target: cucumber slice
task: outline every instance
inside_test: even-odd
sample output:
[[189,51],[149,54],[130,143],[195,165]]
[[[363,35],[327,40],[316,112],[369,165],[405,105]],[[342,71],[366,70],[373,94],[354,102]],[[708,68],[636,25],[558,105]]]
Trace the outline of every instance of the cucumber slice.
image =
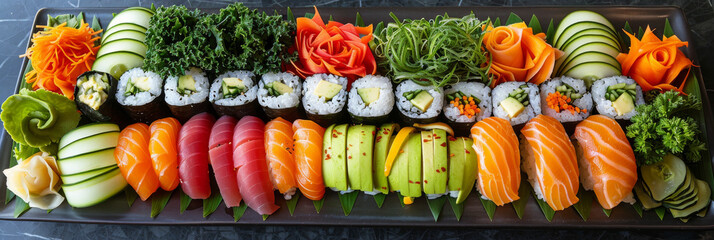
[[579,65],[584,63],[599,62],[605,63],[614,66],[619,66],[619,62],[615,58],[611,56],[597,51],[587,52],[574,56],[573,55],[569,56],[570,59],[562,64],[557,72],[559,73],[566,72],[572,68]]
[[649,165],[642,166],[640,169],[644,184],[650,189],[652,198],[657,201],[661,201],[675,192],[684,182],[687,172],[687,168],[684,162],[674,155],[668,154],[663,159],[663,161]]
[[124,72],[130,69],[143,66],[144,57],[136,53],[131,52],[127,51],[120,51],[107,54],[100,57],[97,57],[92,67],[92,70],[109,73],[110,74],[118,80]]
[[116,161],[114,157],[115,147],[110,147],[110,148],[99,150],[98,151],[81,154],[70,158],[61,159],[57,161],[58,167],[63,175],[71,175],[102,168],[109,166],[116,166]]
[[107,132],[87,137],[72,143],[59,150],[58,157],[60,160],[77,156],[87,153],[93,152],[109,148],[116,147],[118,139],[120,133],[118,131],[114,132]]
[[711,192],[710,188],[706,182],[697,179],[696,181],[698,190],[697,198],[697,202],[691,206],[687,208],[680,210],[674,209],[670,209],[671,214],[676,218],[681,218],[686,217],[690,215],[695,214],[702,210],[707,208],[710,202]]
[[655,199],[652,199],[650,195],[644,191],[643,184],[639,181],[634,185],[634,190],[638,200],[639,200],[645,210],[653,209],[662,206],[662,203],[654,200]]
[[119,168],[113,170],[96,176],[79,183],[68,185],[63,185],[62,188],[65,194],[67,202],[73,207],[80,208],[92,206],[105,200],[122,191],[126,187],[127,183],[120,171]]
[[605,36],[613,39],[617,39],[616,33],[606,26],[597,22],[585,21],[576,23],[565,28],[560,36],[559,35],[556,43],[554,40],[554,47],[559,48],[568,40],[579,35],[588,34],[596,34]]
[[589,86],[595,81],[607,77],[620,75],[621,71],[619,65],[615,66],[602,62],[586,62],[573,67],[567,70],[563,70],[563,75],[577,79],[581,79],[585,81],[587,86]]
[[132,23],[143,27],[148,29],[150,25],[150,19],[154,14],[151,10],[144,8],[140,8],[136,7],[138,8],[126,9],[119,13],[110,21],[109,25],[107,25],[106,29],[110,29],[115,26],[119,24],[126,23]]
[[105,38],[113,34],[114,33],[125,30],[133,30],[138,31],[144,33],[146,33],[147,29],[139,25],[132,23],[121,23],[123,24],[118,24],[108,29],[104,32],[103,37],[101,42],[103,43]]
[[59,142],[59,149],[63,148],[67,145],[78,140],[94,135],[107,132],[117,132],[120,130],[117,124],[109,123],[90,123],[92,124],[87,124],[72,130],[64,135]]
[[555,65],[554,70],[561,70],[562,66],[566,63],[570,62],[577,56],[584,53],[589,52],[599,52],[611,56],[617,56],[619,53],[619,49],[605,43],[599,42],[594,42],[575,47],[574,45],[573,49],[568,49],[566,53],[564,50],[565,55],[557,60]]
[[145,57],[147,48],[143,41],[139,41],[134,39],[118,39],[114,41],[106,42],[102,45],[97,53],[97,58],[101,58],[101,57],[112,53],[119,52],[123,52],[125,51],[134,53],[142,57]]
[[144,31],[135,30],[131,29],[127,29],[125,30],[112,32],[111,35],[106,35],[106,36],[102,38],[102,42],[101,43],[103,44],[117,40],[124,39],[133,39],[138,41],[145,42],[146,35]]
[[62,183],[68,185],[79,183],[92,178],[94,177],[113,170],[118,167],[115,165],[113,166],[109,166],[101,168],[75,174],[68,175],[64,175],[60,176],[62,180]]
[[680,187],[671,195],[664,199],[666,201],[672,201],[681,200],[692,196],[696,196],[697,193],[695,192],[697,189],[695,180],[696,180],[692,175],[688,168],[687,170],[687,174],[685,178],[684,184]]
[[600,23],[606,27],[610,32],[617,33],[617,32],[609,20],[600,14],[592,11],[582,10],[572,12],[562,19],[558,26],[555,33],[553,43],[558,42],[559,38],[567,28],[580,22],[593,22]]

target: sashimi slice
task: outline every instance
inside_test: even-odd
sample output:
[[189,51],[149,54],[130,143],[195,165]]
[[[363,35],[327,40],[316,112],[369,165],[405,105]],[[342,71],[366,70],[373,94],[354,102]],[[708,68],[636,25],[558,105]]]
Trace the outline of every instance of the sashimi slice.
[[297,189],[296,176],[295,178],[296,170],[295,163],[293,157],[293,135],[292,124],[281,117],[272,120],[265,125],[264,141],[265,141],[266,158],[270,174],[270,178],[273,185],[284,197],[287,200],[291,199]]
[[322,146],[325,129],[313,121],[297,119],[292,125],[294,133],[293,135],[294,143],[294,157],[297,171],[296,174],[296,179],[299,188],[302,194],[309,199],[314,200],[319,200],[323,198],[325,191],[325,187],[322,174]]
[[181,187],[184,193],[193,199],[205,199],[209,197],[211,193],[209,174],[208,145],[209,143],[210,131],[216,119],[211,114],[205,113],[201,113],[190,118],[181,128],[179,133],[178,150],[179,176]]
[[179,185],[178,166],[178,156],[177,147],[178,135],[181,125],[177,119],[170,117],[165,118],[154,121],[150,126],[151,138],[149,144],[149,149],[155,173],[158,175],[161,188],[167,191],[172,191]]
[[234,167],[232,142],[233,133],[236,122],[235,118],[226,115],[218,119],[213,126],[210,133],[209,144],[209,162],[213,170],[220,193],[227,207],[235,207],[239,206],[242,199],[238,185],[237,178],[237,172]]
[[150,133],[149,126],[143,123],[137,123],[128,126],[120,133],[116,148],[114,153],[114,157],[122,174],[127,181],[137,193],[143,202],[159,188],[159,179],[154,171],[148,147],[150,139]]
[[244,117],[236,124],[233,137],[233,154],[234,166],[237,170],[237,179],[239,188],[246,204],[253,210],[262,215],[271,214],[275,212],[279,207],[275,205],[275,197],[273,191],[273,185],[270,181],[270,177],[266,160],[264,141],[264,124],[259,118],[251,116]]
[[478,157],[478,174],[477,187],[480,193],[489,199],[499,206],[512,202],[519,199],[518,192],[521,180],[519,144],[518,139],[509,121],[498,117],[490,117],[476,123],[471,129],[471,136],[474,141],[473,148],[476,152]]

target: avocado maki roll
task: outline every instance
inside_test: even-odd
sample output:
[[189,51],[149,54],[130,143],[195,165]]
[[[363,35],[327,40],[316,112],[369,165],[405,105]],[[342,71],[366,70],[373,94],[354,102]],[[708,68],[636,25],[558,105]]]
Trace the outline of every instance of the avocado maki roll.
[[168,116],[170,112],[165,104],[162,90],[163,80],[158,74],[150,71],[145,71],[140,68],[134,68],[127,71],[120,77],[115,95],[118,102],[129,116],[132,120],[149,124],[155,120]]
[[420,85],[412,81],[404,81],[397,86],[395,95],[397,99],[397,105],[402,121],[407,125],[412,125],[415,123],[432,123],[437,121],[443,106],[443,89],[441,88],[435,89],[432,85],[426,86]]
[[303,117],[301,111],[300,99],[302,91],[302,87],[298,76],[284,72],[279,73],[268,73],[263,75],[258,85],[258,102],[269,119],[281,117],[291,122],[295,120]]
[[302,91],[303,96],[302,101],[303,106],[306,112],[307,118],[325,127],[337,122],[344,122],[346,115],[344,109],[345,104],[347,100],[347,93],[346,89],[347,83],[347,78],[329,74],[315,74],[305,79]]
[[371,124],[377,124],[387,122],[394,105],[394,96],[391,82],[388,78],[381,76],[368,75],[357,80],[352,83],[352,88],[349,93],[348,104],[348,111],[354,123]]
[[483,83],[475,82],[460,82],[455,84],[446,86],[444,92],[446,102],[444,105],[443,110],[446,121],[454,130],[455,134],[462,136],[468,136],[470,129],[475,122],[479,121],[491,116],[492,109],[491,100],[491,89]]
[[192,68],[186,72],[181,76],[174,76],[168,77],[164,86],[165,100],[171,112],[179,121],[184,122],[193,116],[199,113],[210,111],[210,105],[208,101],[209,89],[209,82],[204,71],[197,68]]
[[76,104],[80,111],[91,120],[95,122],[102,122],[113,121],[118,123],[123,122],[125,115],[119,107],[115,107],[116,101],[115,93],[118,82],[114,77],[107,73],[95,71],[89,71],[80,75],[77,79],[74,94]]
[[584,120],[589,116],[592,110],[593,102],[591,95],[587,90],[584,80],[563,76],[546,81],[540,85],[540,93],[542,113],[548,116],[554,117],[562,123],[577,122]]
[[211,85],[209,99],[214,109],[218,115],[228,115],[238,119],[249,115],[256,116],[258,105],[256,99],[257,87],[253,81],[254,73],[247,71],[231,71],[222,74],[217,77]]
[[637,114],[636,107],[637,106],[645,103],[642,91],[640,86],[638,86],[634,80],[625,76],[614,76],[601,79],[595,82],[591,87],[592,97],[597,109],[600,114],[617,119],[628,120],[632,117]]
[[522,124],[527,122],[534,117],[541,114],[540,96],[538,86],[532,83],[518,82],[505,82],[495,87],[492,91],[492,98],[493,116],[509,120],[512,126]]

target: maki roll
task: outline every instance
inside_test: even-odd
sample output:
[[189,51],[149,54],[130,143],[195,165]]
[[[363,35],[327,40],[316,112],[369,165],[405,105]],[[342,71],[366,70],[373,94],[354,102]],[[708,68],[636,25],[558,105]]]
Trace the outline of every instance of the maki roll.
[[632,117],[637,114],[635,107],[645,103],[641,87],[637,85],[633,79],[625,76],[614,76],[601,79],[595,82],[591,88],[593,100],[599,113],[606,116],[617,119],[629,120]]
[[80,75],[77,79],[74,93],[77,106],[80,111],[91,120],[97,122],[105,122],[110,121],[119,122],[123,122],[124,116],[120,108],[115,107],[116,99],[114,92],[116,91],[117,81],[114,77],[107,73],[95,71],[89,71]]
[[256,99],[257,87],[253,81],[254,73],[247,71],[231,71],[220,75],[215,79],[210,88],[209,100],[217,114],[221,115],[228,115],[239,119],[245,116],[250,115],[255,116],[258,105]]
[[349,93],[348,106],[348,111],[354,123],[373,124],[377,124],[387,122],[394,105],[394,95],[392,91],[392,86],[391,82],[388,78],[381,76],[368,75],[359,79],[352,83],[352,88]]
[[346,89],[347,83],[347,78],[329,74],[315,74],[305,79],[302,91],[303,97],[303,106],[306,112],[307,118],[325,127],[337,122],[342,122],[345,118],[344,108],[347,98],[347,93]]
[[204,72],[197,68],[191,68],[182,76],[172,76],[167,79],[164,86],[165,100],[171,112],[179,121],[184,122],[196,114],[209,111],[210,107],[208,100],[209,90],[209,82]]
[[158,74],[149,71],[145,71],[140,68],[134,68],[125,72],[119,79],[117,90],[115,95],[118,102],[129,116],[135,121],[149,124],[153,121],[169,115],[169,111],[164,102],[162,90],[163,80]]
[[259,83],[257,93],[258,102],[269,119],[281,117],[291,122],[302,117],[300,109],[300,100],[302,88],[298,76],[284,72],[279,73],[268,73],[263,75],[261,80]]
[[532,83],[516,82],[505,82],[495,87],[492,92],[492,97],[493,115],[510,121],[511,125],[517,125],[525,123],[537,115],[541,114],[540,98],[538,86]]
[[423,123],[423,124],[436,122],[443,106],[443,88],[434,89],[433,86],[423,86],[411,81],[404,81],[397,86],[395,95],[397,98],[397,105],[402,121],[408,125],[413,125],[413,123]]
[[591,94],[587,92],[587,89],[584,81],[579,79],[563,76],[548,81],[540,85],[540,95],[543,114],[550,116],[558,120],[562,123],[571,122],[578,122],[587,118],[591,112],[593,104]]
[[467,136],[471,128],[475,122],[480,121],[491,116],[492,111],[491,98],[491,89],[483,83],[475,82],[460,82],[455,84],[446,86],[444,92],[447,102],[443,107],[444,115],[448,124],[454,129],[455,134],[460,135]]

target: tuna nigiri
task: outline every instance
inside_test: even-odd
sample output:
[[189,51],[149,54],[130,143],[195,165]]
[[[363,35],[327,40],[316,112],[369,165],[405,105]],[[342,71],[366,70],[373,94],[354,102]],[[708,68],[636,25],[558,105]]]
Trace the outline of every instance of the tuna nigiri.
[[295,164],[293,156],[293,135],[292,124],[281,117],[272,120],[265,125],[264,139],[265,143],[266,158],[270,175],[270,179],[273,184],[274,188],[278,190],[284,197],[287,200],[291,199],[297,189]]
[[235,207],[239,206],[242,199],[238,186],[237,177],[237,173],[234,167],[232,141],[234,129],[237,119],[227,115],[218,119],[213,126],[210,133],[209,144],[209,160],[214,173],[219,190],[224,201],[227,207]]
[[562,210],[574,204],[580,199],[576,196],[579,187],[578,174],[578,168],[575,150],[564,128],[560,122],[554,118],[544,115],[539,115],[527,122],[521,131],[523,138],[521,141],[521,153],[523,157],[522,168],[528,175],[529,180],[538,198],[543,199],[553,210]]
[[637,171],[635,155],[626,137],[625,133],[620,126],[614,119],[601,115],[594,115],[581,122],[576,127],[572,138],[577,139],[576,150],[580,166],[580,180],[583,184],[584,189],[594,191],[601,206],[606,209],[611,209],[623,201],[634,203],[632,191],[637,180]]
[[120,133],[116,148],[114,153],[114,157],[122,174],[127,181],[136,191],[142,200],[144,201],[159,188],[159,180],[153,168],[150,154],[148,149],[150,138],[150,133],[149,126],[143,123],[137,123],[128,126]]
[[177,119],[170,117],[165,118],[154,121],[150,126],[151,138],[149,142],[149,150],[155,172],[158,176],[161,188],[167,191],[173,190],[179,185],[177,150],[178,135],[181,125]]
[[262,215],[271,214],[275,212],[279,207],[275,205],[275,197],[273,191],[273,185],[270,180],[270,174],[266,162],[266,158],[264,142],[264,124],[259,118],[251,116],[245,116],[236,125],[234,129],[233,140],[233,154],[234,166],[237,170],[237,179],[239,188],[244,200],[249,207]]
[[477,154],[478,158],[478,183],[477,188],[481,194],[495,203],[496,205],[501,206],[519,199],[518,192],[521,180],[520,165],[520,158],[518,138],[512,128],[509,121],[498,117],[491,117],[480,121],[473,125],[471,129],[471,136],[473,139],[473,148]]
[[325,129],[314,122],[309,120],[303,120],[299,119],[293,122],[294,158],[297,171],[296,174],[296,180],[299,188],[303,195],[312,200],[319,200],[323,198],[325,191],[325,187],[322,174],[322,146]]
[[208,149],[211,126],[215,123],[215,119],[211,114],[205,113],[201,113],[190,118],[181,128],[179,133],[178,150],[179,177],[182,191],[187,195],[193,199],[205,199],[209,197],[211,193],[208,162]]

